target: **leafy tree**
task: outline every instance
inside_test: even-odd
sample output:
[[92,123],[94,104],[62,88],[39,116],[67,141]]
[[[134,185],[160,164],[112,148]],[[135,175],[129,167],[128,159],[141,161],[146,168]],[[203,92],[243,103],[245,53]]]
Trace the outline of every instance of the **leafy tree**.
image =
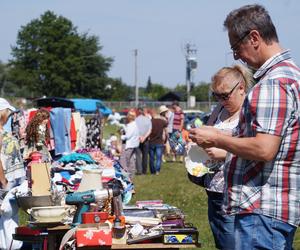
[[88,36],[88,34],[78,34],[77,28],[73,26],[72,22],[61,16],[56,16],[52,11],[46,11],[39,19],[35,19],[25,26],[22,26],[18,34],[16,45],[12,49],[13,60],[10,63],[12,66],[10,77],[11,81],[18,86],[20,90],[18,94],[25,96],[37,96],[41,95],[65,97],[77,96],[88,97],[95,97],[104,93],[108,77],[106,73],[109,69],[113,59],[102,56],[99,52],[102,48],[99,44],[99,39],[95,36]]
[[208,97],[209,93],[210,85],[209,83],[201,82],[198,85],[194,86],[193,90],[191,91],[191,95],[193,95],[195,96],[197,101],[199,102],[204,101],[208,101],[209,98]]
[[150,91],[151,93],[152,87],[152,83],[150,75],[148,78],[146,87],[145,91],[149,93]]
[[157,100],[162,96],[166,94],[169,90],[169,89],[160,84],[156,83],[152,83],[151,90],[151,92],[147,93],[148,98],[153,100]]
[[0,95],[4,97],[5,89],[7,86],[9,82],[8,81],[8,75],[9,69],[8,65],[5,64],[0,61]]
[[178,84],[174,89],[175,92],[180,93],[183,98],[182,102],[183,101],[186,101],[187,97],[187,90],[186,85],[184,85]]

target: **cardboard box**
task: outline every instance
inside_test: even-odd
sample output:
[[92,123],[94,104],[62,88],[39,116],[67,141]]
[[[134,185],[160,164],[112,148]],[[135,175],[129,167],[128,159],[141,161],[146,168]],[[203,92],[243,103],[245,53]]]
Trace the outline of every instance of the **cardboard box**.
[[97,224],[83,224],[79,225],[77,229],[75,234],[77,245],[77,247],[96,246],[111,246],[112,244],[112,232],[108,223],[101,223]]
[[198,234],[199,234],[197,229],[193,227],[189,227],[191,228],[178,228],[164,229],[163,236],[163,243],[166,244],[197,244],[198,242]]
[[106,212],[86,212],[82,214],[82,224],[100,223],[104,223],[108,218],[109,214]]
[[31,170],[32,188],[32,196],[39,196],[50,195],[50,190],[51,186],[50,181],[51,180],[50,175],[50,164],[48,163],[34,163],[30,165]]

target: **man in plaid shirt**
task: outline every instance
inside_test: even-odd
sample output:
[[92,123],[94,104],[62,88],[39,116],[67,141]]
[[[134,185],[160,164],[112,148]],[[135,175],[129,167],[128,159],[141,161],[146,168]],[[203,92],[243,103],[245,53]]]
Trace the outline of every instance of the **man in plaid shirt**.
[[[226,18],[224,25],[228,32],[230,44],[235,60],[239,59],[246,63],[255,70],[254,78],[258,81],[249,93],[245,100],[235,136],[224,135],[211,127],[203,127],[190,131],[190,137],[198,144],[204,147],[216,147],[224,149],[234,154],[225,166],[225,194],[224,207],[227,213],[235,215],[235,249],[292,249],[294,234],[300,221],[300,109],[300,70],[294,63],[288,50],[285,50],[280,46],[275,28],[267,11],[261,5],[248,5],[233,11]],[[226,95],[227,93],[217,93]]]

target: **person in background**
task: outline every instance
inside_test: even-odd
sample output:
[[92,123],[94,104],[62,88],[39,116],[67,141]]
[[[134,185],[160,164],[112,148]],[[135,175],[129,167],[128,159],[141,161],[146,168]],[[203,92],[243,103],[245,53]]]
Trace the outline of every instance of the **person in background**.
[[147,116],[146,115],[147,110],[145,109],[139,108],[138,110],[139,114],[136,119],[135,121],[137,125],[139,132],[140,143],[139,146],[136,151],[136,173],[137,175],[142,174],[146,174],[147,172],[148,164],[149,144],[148,138],[151,132],[152,126],[151,119]]
[[112,114],[110,114],[107,118],[107,120],[111,126],[112,125],[120,126],[120,122],[121,118],[120,114],[118,112],[117,113],[115,109],[112,109]]
[[114,160],[119,160],[122,152],[122,147],[120,142],[119,141],[118,137],[116,135],[112,135],[110,138],[109,152],[111,156]]
[[193,126],[196,128],[198,128],[202,126],[203,124],[203,123],[201,119],[200,115],[197,115],[193,122]]
[[182,131],[182,138],[186,146],[189,142],[191,142],[191,139],[189,137],[189,132],[190,128],[191,128],[189,124],[185,123],[184,126],[184,127]]
[[15,109],[14,107],[10,105],[6,99],[0,97],[0,240],[0,249],[19,249],[22,244],[18,241],[12,242],[12,235],[15,231],[15,229],[18,225],[18,208],[16,202],[11,202],[7,197],[13,198],[13,194],[8,192],[13,188],[20,185],[25,179],[26,174],[18,140],[9,133],[3,129],[4,126],[7,122],[9,117]]
[[91,118],[86,122],[87,134],[86,146],[87,148],[98,149],[102,149],[102,144],[104,117],[102,113],[99,109],[97,109],[95,114],[94,114],[92,118]]
[[124,133],[125,134],[121,135],[121,140],[126,142],[125,143],[125,147],[121,155],[120,162],[123,168],[127,170],[129,173],[129,177],[132,179],[135,174],[136,170],[136,148],[138,148],[140,143],[139,138],[139,131],[137,125],[135,121],[136,116],[135,112],[132,110],[127,113],[127,123],[124,129]]
[[161,168],[162,156],[166,139],[166,134],[167,122],[165,118],[161,115],[157,115],[156,110],[152,110],[152,129],[149,138],[149,150],[150,160],[149,158],[150,172],[153,176],[154,174],[159,175]]
[[152,109],[148,108],[144,108],[143,110],[146,117],[148,117],[151,121],[152,117]]
[[173,130],[173,126],[174,114],[172,110],[172,106],[166,106],[162,105],[162,106],[167,111],[162,114],[166,119],[168,123],[167,130],[167,139],[165,144],[163,157],[162,160],[164,163],[166,160],[166,159],[170,158],[173,153],[172,151],[171,153],[171,148],[168,139],[171,134],[172,134]]
[[[173,110],[174,114],[173,123],[173,133],[176,132],[180,134],[181,134],[182,130],[184,126],[184,114],[180,106],[179,105],[178,101],[174,101],[172,105]],[[173,161],[176,161],[176,154],[174,153]],[[182,161],[182,157],[179,158],[181,158],[180,160]]]
[[300,195],[300,138],[299,134],[300,126],[300,71],[294,62],[289,51],[282,48],[279,42],[276,29],[267,10],[261,5],[255,4],[241,7],[230,12],[227,16],[224,25],[228,32],[229,39],[235,60],[240,59],[255,70],[254,78],[257,82],[249,92],[245,99],[241,113],[238,126],[233,136],[223,134],[215,128],[204,126],[200,128],[191,130],[190,136],[193,141],[205,148],[216,147],[224,149],[234,154],[225,166],[225,187],[224,208],[226,213],[235,215],[235,241],[231,249],[293,249],[293,239],[300,220],[300,211],[299,207]]
[[42,156],[42,161],[45,162],[51,162],[52,158],[49,152],[48,147],[48,146],[50,139],[48,124],[50,117],[50,112],[44,109],[39,109],[35,114],[33,118],[31,119],[26,128],[26,135],[25,146],[23,154],[24,159],[29,160],[30,158],[31,153],[35,152],[39,152]]
[[24,98],[17,100],[16,106],[19,108],[12,114],[11,118],[12,116],[11,124],[8,120],[7,124],[11,125],[11,131],[13,136],[19,141],[21,152],[23,152],[25,146],[26,130],[26,126],[25,109],[25,105],[26,101]]
[[[235,65],[231,67],[225,67],[219,70],[212,78],[212,83],[211,88],[213,95],[220,104],[215,108],[208,121],[208,125],[213,126],[221,131],[225,133],[231,133],[238,125],[240,111],[248,89],[251,87],[252,81],[252,74],[247,68],[241,65]],[[208,198],[208,217],[210,226],[214,237],[216,248],[221,249],[228,250],[232,249],[232,243],[234,240],[234,216],[223,214],[222,207],[224,195],[224,163],[227,155],[227,151],[214,147],[205,149],[210,158],[214,160],[213,173],[206,174],[202,177],[196,177],[188,174],[189,179],[193,182],[197,184],[205,187]]]

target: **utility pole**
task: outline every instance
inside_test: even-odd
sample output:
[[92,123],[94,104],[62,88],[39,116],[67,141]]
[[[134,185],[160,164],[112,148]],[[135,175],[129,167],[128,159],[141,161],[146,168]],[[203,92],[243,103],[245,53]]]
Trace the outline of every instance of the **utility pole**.
[[136,49],[134,49],[134,76],[135,92],[135,106],[138,107],[139,103],[139,90],[137,78],[137,60],[138,50]]
[[186,67],[186,78],[187,96],[187,105],[188,109],[191,105],[190,101],[191,79],[192,70],[195,70],[197,67],[197,63],[195,55],[196,55],[197,50],[195,47],[195,45],[190,45],[192,44],[188,43],[185,45],[185,49]]

